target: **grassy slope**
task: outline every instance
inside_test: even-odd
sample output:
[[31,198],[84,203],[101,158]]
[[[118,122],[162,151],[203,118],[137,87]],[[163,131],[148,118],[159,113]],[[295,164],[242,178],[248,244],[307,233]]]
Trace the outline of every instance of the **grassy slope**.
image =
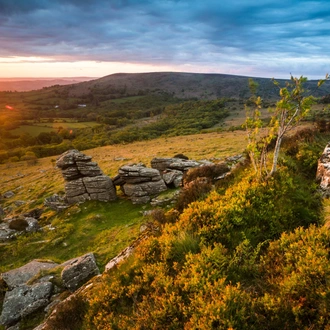
[[11,130],[10,133],[14,135],[19,135],[23,133],[28,133],[33,136],[37,136],[42,132],[50,132],[57,131],[61,128],[64,128],[69,130],[72,129],[78,129],[98,126],[99,124],[95,122],[91,122],[71,123],[60,122],[56,123],[46,123],[30,125],[23,125],[16,129]]
[[[165,226],[162,234],[152,238],[139,248],[130,269],[129,263],[125,263],[116,283],[116,271],[104,276],[104,287],[95,288],[88,316],[95,329],[111,328],[196,329],[310,329],[311,323],[315,329],[325,329],[324,324],[329,325],[328,311],[329,301],[328,232],[324,230],[318,197],[314,190],[316,186],[313,181],[316,161],[330,136],[317,137],[317,142],[302,141],[295,159],[283,153],[282,168],[277,176],[267,182],[252,180],[248,171],[244,171],[244,176],[228,189],[225,194],[214,192],[204,200],[191,204],[181,215],[176,223]],[[295,234],[287,234],[298,226],[308,226],[312,221],[321,225],[317,229],[313,226],[306,230],[300,227]],[[292,155],[297,137],[286,143],[287,150]],[[326,200],[326,216],[329,211],[329,204]],[[288,233],[277,240],[283,230]],[[313,167],[305,166],[313,160]],[[269,240],[274,240],[268,248]]]
[[[118,202],[106,203],[90,202],[78,207],[75,206],[59,216],[50,210],[45,213],[41,221],[42,225],[52,224],[58,230],[22,237],[8,246],[0,246],[0,271],[4,271],[21,265],[35,258],[53,259],[60,262],[90,251],[96,252],[98,262],[101,267],[137,236],[141,224],[144,220],[140,212],[145,209],[145,206],[135,206],[121,197]],[[121,165],[134,162],[142,162],[149,166],[152,158],[157,157],[171,157],[178,153],[183,153],[192,159],[215,158],[221,158],[242,152],[245,145],[245,135],[243,131],[216,133],[166,138],[117,146],[107,146],[86,151],[108,176],[114,176]],[[37,207],[42,207],[44,198],[64,190],[64,182],[58,169],[54,168],[55,157],[39,159],[36,165],[28,166],[23,162],[12,164],[0,165],[0,180],[1,194],[9,190],[15,191],[15,196],[1,202],[3,207],[11,206],[12,210],[7,216],[18,215]],[[26,205],[16,206],[14,202],[18,200],[27,201]]]

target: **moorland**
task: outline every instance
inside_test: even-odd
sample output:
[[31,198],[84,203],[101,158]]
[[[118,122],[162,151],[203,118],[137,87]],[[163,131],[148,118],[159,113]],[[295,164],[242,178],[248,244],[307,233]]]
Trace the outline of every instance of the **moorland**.
[[[306,84],[306,93],[315,93],[316,101],[308,115],[284,140],[276,175],[263,179],[257,178],[249,161],[243,164],[224,180],[209,183],[190,184],[176,204],[166,208],[159,208],[147,218],[142,215],[151,205],[134,205],[121,194],[117,201],[106,203],[92,201],[72,206],[60,214],[46,208],[40,221],[43,227],[50,225],[56,229],[17,237],[14,241],[0,246],[1,272],[18,267],[33,259],[63,261],[91,251],[95,253],[98,265],[102,271],[106,262],[139,237],[142,224],[153,223],[152,230],[127,261],[95,281],[93,288],[62,306],[48,329],[312,329],[326,329],[330,324],[329,211],[330,203],[319,194],[315,176],[318,160],[329,139],[329,85],[327,81],[320,89],[314,89],[317,82]],[[63,193],[64,182],[54,164],[58,155],[71,148],[82,150],[96,161],[106,175],[113,177],[123,164],[143,162],[148,166],[153,157],[171,157],[180,153],[197,160],[208,159],[218,162],[237,154],[246,154],[247,136],[244,128],[246,105],[254,107],[246,77],[169,73],[127,75],[121,74],[68,86],[54,86],[28,92],[0,92],[0,149],[1,193],[11,190],[16,196],[0,200],[8,218],[43,206],[44,199],[55,193]],[[271,116],[268,108],[275,108],[280,97],[278,88],[268,79],[257,78],[258,92],[263,101],[261,109],[262,132],[266,132]],[[21,329],[33,329],[41,319],[39,313],[21,321]],[[0,298],[4,296],[5,288],[0,288]]]

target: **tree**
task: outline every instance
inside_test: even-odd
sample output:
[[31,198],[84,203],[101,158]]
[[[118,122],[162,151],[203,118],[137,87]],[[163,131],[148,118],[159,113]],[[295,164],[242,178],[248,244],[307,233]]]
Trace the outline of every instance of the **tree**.
[[[285,87],[281,87],[277,81],[273,80],[275,85],[279,88],[280,99],[277,103],[270,124],[270,129],[266,137],[260,138],[259,134],[259,130],[262,126],[262,122],[260,118],[261,98],[255,96],[258,85],[251,78],[249,81],[250,90],[252,95],[249,100],[249,104],[255,104],[255,108],[252,112],[250,108],[246,107],[246,117],[245,126],[248,136],[248,144],[247,149],[253,166],[258,176],[262,176],[265,172],[268,177],[276,173],[279,154],[284,135],[301,121],[308,113],[311,107],[315,102],[315,98],[311,95],[306,95],[303,85],[308,79],[302,76],[298,78],[291,76],[291,81],[287,83]],[[266,167],[267,157],[267,149],[270,142],[275,138],[276,139],[271,170],[268,174]],[[319,87],[329,78],[328,73],[324,79],[319,81],[316,87]]]
[[41,143],[39,144],[49,144],[51,141],[52,136],[51,136],[50,132],[42,132],[37,136],[37,140]]
[[[291,76],[291,82],[286,84],[286,87],[280,88],[280,93],[281,99],[277,102],[275,112],[272,118],[272,124],[277,131],[276,137],[276,141],[273,158],[272,168],[269,174],[270,177],[276,172],[279,153],[282,141],[284,136],[289,130],[300,122],[308,113],[311,107],[315,102],[315,98],[311,95],[305,97],[305,91],[303,85],[307,80],[307,78],[302,76],[298,78]],[[328,78],[328,73],[324,80],[319,80],[317,87],[320,87]],[[275,85],[279,86],[279,82],[274,81]]]
[[[249,78],[249,87],[251,94],[251,96],[246,103],[245,108],[246,116],[246,120],[244,126],[246,130],[248,138],[247,152],[248,152],[252,165],[258,177],[262,177],[263,172],[268,170],[266,168],[267,158],[267,146],[269,143],[271,138],[271,134],[269,133],[261,139],[259,138],[260,130],[263,125],[261,118],[261,114],[260,110],[262,105],[262,99],[256,96],[257,89],[259,84],[255,82],[252,78]],[[254,109],[252,109],[247,105],[255,105]]]
[[21,157],[21,161],[26,161],[28,165],[35,165],[37,162],[38,161],[36,156],[34,152],[30,151],[27,151],[24,156]]

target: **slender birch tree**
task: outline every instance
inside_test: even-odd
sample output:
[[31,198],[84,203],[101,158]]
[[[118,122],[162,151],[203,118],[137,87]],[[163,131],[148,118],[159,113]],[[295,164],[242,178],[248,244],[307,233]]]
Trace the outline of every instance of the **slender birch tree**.
[[[315,102],[315,98],[311,95],[306,96],[306,92],[303,87],[303,85],[307,80],[307,78],[302,76],[298,78],[291,76],[291,81],[286,84],[286,87],[280,88],[280,95],[281,99],[277,102],[275,112],[272,118],[272,124],[276,132],[276,142],[274,150],[272,166],[269,176],[271,176],[276,172],[279,154],[284,135],[301,121],[309,112],[312,106]],[[320,87],[328,78],[328,73],[324,79],[319,81],[317,87]],[[279,86],[279,82],[274,81],[275,85]]]
[[[260,139],[258,135],[262,124],[260,117],[261,99],[255,96],[258,85],[250,78],[249,85],[252,96],[251,99],[255,105],[255,110],[253,111],[246,107],[246,119],[245,126],[248,136],[248,144],[247,149],[253,166],[258,176],[262,177],[264,173],[269,177],[273,175],[276,171],[281,145],[285,134],[299,123],[309,112],[312,106],[315,102],[315,98],[311,95],[306,95],[303,85],[308,79],[302,76],[298,78],[291,76],[291,80],[287,83],[285,87],[281,87],[277,81],[273,80],[275,85],[278,86],[281,99],[277,103],[270,122],[270,129],[267,135]],[[267,159],[267,148],[270,142],[274,137],[276,140],[273,156],[271,171],[268,173],[266,165]],[[325,81],[329,79],[328,73],[326,77],[318,82],[317,87],[320,87]]]

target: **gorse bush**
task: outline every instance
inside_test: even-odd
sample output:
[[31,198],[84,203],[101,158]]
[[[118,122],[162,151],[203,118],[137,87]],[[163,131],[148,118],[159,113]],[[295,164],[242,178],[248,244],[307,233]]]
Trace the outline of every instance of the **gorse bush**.
[[212,183],[206,178],[197,178],[196,180],[192,181],[188,184],[186,184],[179,194],[178,199],[175,206],[177,210],[181,211],[187,206],[191,203],[206,196],[211,190],[212,188]]
[[286,155],[286,161],[281,162],[277,174],[265,181],[257,180],[250,169],[241,170],[240,175],[224,188],[196,196],[182,204],[182,211],[174,224],[164,220],[167,213],[161,213],[162,232],[147,239],[139,245],[130,264],[124,264],[114,271],[108,274],[91,299],[89,310],[85,316],[84,325],[86,329],[272,329],[326,329],[330,322],[328,310],[330,302],[328,284],[330,277],[329,257],[330,253],[329,230],[325,227],[317,227],[321,216],[321,201],[312,178],[304,172],[304,167],[308,162],[313,163],[314,156],[302,150],[309,150],[303,138],[297,145],[298,150],[292,156]]
[[317,227],[313,225],[306,230],[301,227],[288,234],[284,233],[279,240],[271,243],[266,253],[261,259],[259,270],[261,274],[261,278],[264,283],[263,288],[263,295],[257,300],[257,304],[260,309],[260,313],[264,313],[268,320],[267,329],[311,329],[328,329],[330,324],[329,308],[330,300],[330,289],[328,283],[330,278],[329,255],[329,245],[330,233],[327,227]]
[[255,245],[265,240],[277,238],[284,231],[291,230],[300,225],[306,226],[317,221],[321,206],[320,196],[314,194],[315,186],[304,183],[299,176],[293,176],[284,168],[276,177],[263,182],[259,182],[247,174],[241,181],[234,186],[227,189],[224,195],[218,193],[214,191],[203,201],[196,202],[188,206],[181,216],[180,220],[185,227],[201,235],[206,243],[220,242],[233,250],[245,237]]

